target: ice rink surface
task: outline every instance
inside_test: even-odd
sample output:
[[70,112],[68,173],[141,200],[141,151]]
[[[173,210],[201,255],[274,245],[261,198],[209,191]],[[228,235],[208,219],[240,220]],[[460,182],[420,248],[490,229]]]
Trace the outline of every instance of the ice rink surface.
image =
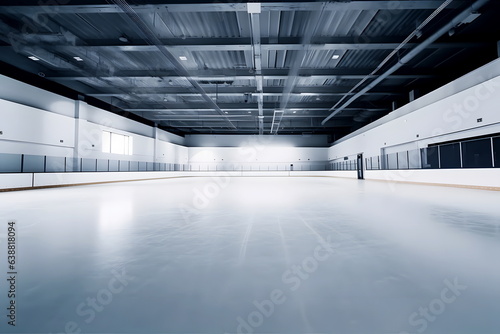
[[[379,333],[500,333],[500,192],[316,177],[272,177],[222,178],[185,178],[4,193],[0,193],[0,283],[0,333],[342,333],[374,334]],[[13,219],[16,223],[17,248],[16,327],[8,326],[7,225]]]

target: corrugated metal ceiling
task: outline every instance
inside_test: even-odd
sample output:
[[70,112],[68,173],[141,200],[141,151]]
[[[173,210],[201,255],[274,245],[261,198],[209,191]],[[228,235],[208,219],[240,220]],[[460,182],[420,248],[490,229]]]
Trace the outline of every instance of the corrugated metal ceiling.
[[[115,6],[104,1],[99,10],[83,5],[74,11],[67,10],[44,12],[36,5],[24,7],[0,7],[0,32],[4,35],[3,42],[9,44],[8,36],[17,31],[26,44],[16,50],[19,60],[0,55],[0,60],[12,64],[26,64],[28,54],[46,53],[66,61],[39,62],[37,70],[49,79],[75,89],[80,93],[107,101],[116,101],[120,107],[135,113],[134,108],[152,110],[136,113],[155,120],[162,115],[196,114],[199,110],[209,108],[201,95],[206,93],[215,100],[215,91],[221,89],[216,101],[224,111],[250,110],[257,121],[258,111],[258,83],[262,82],[264,131],[270,131],[273,110],[280,107],[287,89],[292,92],[285,112],[306,113],[310,110],[327,115],[330,108],[364,77],[377,67],[393,48],[426,19],[441,2],[409,0],[402,2],[385,1],[336,3],[302,2],[275,2],[253,18],[238,4],[208,2],[194,11],[185,3],[141,7],[141,1],[136,1],[137,16],[167,48],[162,50],[178,60],[172,62],[144,37],[132,19]],[[457,45],[426,49],[411,63],[392,75],[338,116],[343,119],[355,117],[364,110],[380,110],[365,118],[367,123],[389,112],[393,100],[404,105],[409,90],[425,91],[447,81],[432,72],[458,64],[479,51],[478,64],[490,58],[488,51],[500,38],[493,14],[488,13],[470,24],[472,31],[488,33],[484,37],[492,46],[478,43],[473,50],[474,40],[459,29],[454,37],[444,36],[440,42]],[[469,5],[469,1],[456,0],[450,8],[443,11],[423,33],[422,39]],[[279,130],[285,133],[315,132],[342,135],[350,131],[351,127],[318,127],[304,118],[302,127]],[[34,20],[38,14],[45,19],[33,35],[22,35],[23,17]],[[254,45],[252,20],[258,17],[261,45]],[[310,45],[304,45],[304,32],[314,27]],[[312,10],[320,10],[318,22],[310,22]],[[203,129],[203,124],[192,121],[193,131]],[[489,12],[499,8],[498,2],[491,2]],[[187,79],[199,82],[198,91]],[[83,58],[83,62],[75,62],[74,56]],[[217,127],[210,127],[207,132],[217,131]],[[407,8],[412,3],[420,9]],[[422,40],[414,39],[410,43],[417,44]],[[410,50],[402,49],[400,57]],[[61,4],[62,9],[71,8]]]

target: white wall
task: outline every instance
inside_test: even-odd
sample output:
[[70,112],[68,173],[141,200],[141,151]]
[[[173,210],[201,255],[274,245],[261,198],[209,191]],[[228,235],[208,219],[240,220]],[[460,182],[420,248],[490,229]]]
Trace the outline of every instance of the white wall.
[[154,131],[153,127],[123,117],[90,105],[84,102],[76,101],[79,106],[79,111],[80,119],[88,120],[88,122],[123,131],[132,134],[136,134],[149,137],[153,137]]
[[74,117],[74,100],[64,97],[24,83],[2,75],[0,75],[0,99],[2,99],[28,106],[71,117]]
[[327,156],[328,148],[307,148],[283,146],[267,146],[262,143],[255,145],[249,144],[245,146],[237,147],[207,147],[189,148],[189,163],[192,170],[211,170],[220,169],[232,170],[236,169],[267,170],[289,170],[290,164],[294,164],[294,170],[309,170],[310,166],[324,166]]
[[313,147],[328,147],[329,145],[327,135],[186,135],[185,145],[189,147],[237,147],[253,145],[255,143],[260,144],[264,144],[268,146]]
[[[187,137],[186,142],[190,144],[198,143],[199,147],[189,147],[189,160],[190,170],[289,170],[292,163],[294,170],[306,170],[324,168],[328,153],[328,147],[303,147],[314,142],[325,144],[327,136],[308,137],[304,136],[236,135],[195,135]],[[215,146],[206,146],[210,143]]]
[[71,154],[75,143],[75,122],[73,118],[0,99],[0,130],[2,133],[0,136],[0,153],[20,153],[36,155],[62,155]]
[[[0,129],[3,133],[0,137],[0,153],[21,154],[74,158],[125,160],[147,162],[159,162],[175,164],[186,164],[188,160],[188,149],[183,146],[184,138],[167,132],[120,116],[87,104],[81,101],[75,101],[0,75],[0,107]],[[109,131],[133,137],[133,155],[120,155],[102,152],[102,130]]]
[[183,146],[170,143],[159,140],[157,148],[157,162],[167,163],[186,164],[188,163],[188,148]]
[[[500,132],[500,113],[498,109],[500,102],[500,61],[498,59],[436,90],[393,112],[377,121],[334,143],[329,152],[329,160],[364,152],[365,157],[381,155],[381,149],[385,148],[387,153],[422,148],[429,144]],[[482,123],[477,122],[478,118],[482,118]]]

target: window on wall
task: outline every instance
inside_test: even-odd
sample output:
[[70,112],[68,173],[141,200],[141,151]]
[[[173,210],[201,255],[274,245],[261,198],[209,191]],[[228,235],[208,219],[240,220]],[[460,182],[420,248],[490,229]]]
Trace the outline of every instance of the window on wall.
[[102,138],[102,152],[107,153],[126,155],[133,155],[133,138],[129,136],[114,133],[107,131],[103,131]]

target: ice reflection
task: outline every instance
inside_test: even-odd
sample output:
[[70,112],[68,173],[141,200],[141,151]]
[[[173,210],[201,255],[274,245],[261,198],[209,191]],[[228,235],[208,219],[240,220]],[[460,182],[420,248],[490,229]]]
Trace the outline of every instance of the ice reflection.
[[[211,177],[44,190],[0,195],[0,222],[15,218],[20,226],[20,237],[19,326],[13,330],[0,323],[0,332],[64,332],[68,322],[75,321],[83,333],[301,333],[305,332],[340,333],[460,333],[496,333],[500,327],[497,304],[500,299],[500,281],[498,224],[500,217],[497,192],[407,185],[390,188],[385,183],[323,178],[233,178],[205,201],[196,201],[196,196],[215,181]],[[88,324],[77,312],[79,304],[97,296],[108,303]],[[133,277],[120,293],[108,294],[109,284],[119,270]],[[5,244],[5,232],[0,230],[0,246]],[[425,307],[429,312],[429,319],[419,313]],[[330,243],[334,252],[325,251],[325,243]],[[5,262],[0,262],[0,270],[6,273]],[[272,298],[282,302],[269,304]]]

